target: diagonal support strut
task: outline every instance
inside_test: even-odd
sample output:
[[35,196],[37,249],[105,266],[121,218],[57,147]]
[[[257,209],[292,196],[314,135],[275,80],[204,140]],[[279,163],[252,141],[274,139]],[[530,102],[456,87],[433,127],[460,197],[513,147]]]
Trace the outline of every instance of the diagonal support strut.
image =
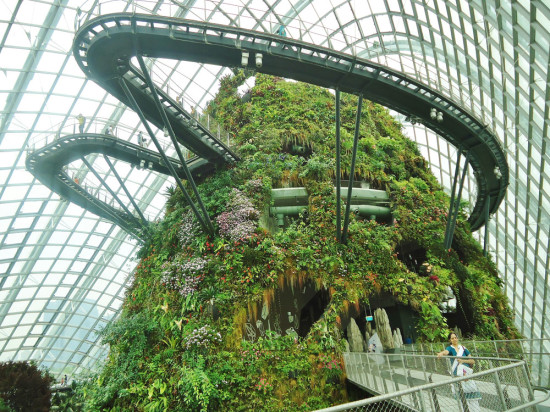
[[458,214],[460,207],[460,202],[469,160],[470,153],[467,152],[458,189],[455,201],[455,191],[459,173],[460,165],[461,150],[459,150],[452,190],[451,199],[448,215],[445,235],[444,244],[444,249],[450,249],[451,247]]
[[87,160],[83,155],[81,158],[82,161],[94,175],[113,197],[125,211],[128,215],[133,217],[137,221],[139,225],[143,225],[130,211],[121,199],[117,195],[108,185],[107,183],[99,174]]
[[344,218],[344,224],[341,242],[343,243],[347,243],[347,239],[349,222],[349,218],[351,206],[352,189],[354,180],[356,157],[358,145],[361,114],[363,98],[362,92],[359,97],[357,108],[355,128],[354,139],[352,153],[352,157],[350,174],[349,179],[347,196],[346,207]]
[[340,91],[337,87],[336,92],[335,100],[336,118],[336,200],[337,204],[336,219],[336,237],[338,242],[341,242],[341,162],[341,152],[340,119]]
[[487,197],[485,211],[485,223],[484,234],[483,253],[486,258],[488,254],[488,227],[490,219],[490,203],[491,197],[489,194]]
[[160,101],[158,94],[150,76],[144,61],[141,55],[137,53],[136,57],[138,61],[144,77],[149,88],[157,109],[162,118],[165,127],[169,134],[183,168],[186,178],[191,186],[203,215],[209,233],[213,235],[214,231],[213,226],[203,202],[201,198],[193,178],[188,168],[174,133],[172,126],[167,117],[165,110]]
[[172,164],[167,157],[151,128],[138,104],[130,90],[124,78],[120,76],[119,81],[121,86],[128,99],[131,104],[132,108],[137,114],[152,140],[157,148],[163,160],[177,184],[193,211],[197,219],[205,230],[211,234],[214,233],[209,231],[209,227],[207,226],[186,189],[183,185]]
[[108,156],[104,154],[103,156],[110,169],[122,188],[127,196],[130,200],[135,209],[146,226],[148,225],[148,221],[143,214],[133,197],[129,192],[120,176],[114,167]]

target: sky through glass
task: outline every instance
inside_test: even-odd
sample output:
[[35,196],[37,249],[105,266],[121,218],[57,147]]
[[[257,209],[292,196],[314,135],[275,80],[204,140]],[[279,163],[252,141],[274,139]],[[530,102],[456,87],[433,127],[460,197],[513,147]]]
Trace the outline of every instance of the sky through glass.
[[[136,142],[138,132],[144,129],[136,114],[83,75],[72,55],[72,41],[79,24],[101,14],[116,12],[152,13],[237,26],[253,30],[275,32],[282,23],[290,37],[353,54],[404,73],[440,92],[474,115],[496,134],[505,150],[510,168],[510,184],[505,200],[489,222],[488,247],[500,273],[520,330],[526,337],[548,338],[550,209],[550,176],[546,169],[549,116],[550,7],[541,0],[502,2],[474,0],[249,0],[198,1],[190,0],[152,1],[0,0],[0,361],[34,359],[58,374],[78,375],[94,368],[106,353],[95,332],[118,315],[136,260],[137,242],[122,229],[62,199],[41,184],[25,169],[26,152],[40,147],[57,136],[73,133],[78,129],[76,116],[81,112],[86,118],[86,131],[101,133],[114,124],[118,138]],[[217,91],[219,78],[230,70],[220,67],[161,60],[149,62],[155,83],[175,98],[183,99],[184,108],[201,110]],[[166,188],[175,184],[169,177],[114,161],[116,169],[149,221],[162,217]],[[401,116],[407,135],[416,142],[445,188],[450,188],[457,150],[418,123],[414,125]],[[68,165],[68,174],[109,201],[110,194],[102,189],[98,180],[81,159]],[[104,157],[90,154],[86,159],[123,199],[127,199]],[[471,200],[475,200],[476,182],[471,175],[466,186]],[[484,229],[476,236],[484,242]],[[155,129],[160,140],[164,133]]]

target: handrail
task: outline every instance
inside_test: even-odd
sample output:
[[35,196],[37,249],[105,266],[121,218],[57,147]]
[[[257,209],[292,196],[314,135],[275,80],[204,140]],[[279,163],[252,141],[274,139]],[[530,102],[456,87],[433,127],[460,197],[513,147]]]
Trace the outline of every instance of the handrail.
[[[428,384],[409,389],[387,394],[377,396],[362,400],[347,403],[317,410],[313,412],[331,412],[346,411],[361,407],[395,399],[396,398],[401,397],[408,394],[412,394],[428,390],[446,386],[449,386],[458,382],[468,380],[468,378],[462,378],[454,380],[445,383],[436,383]],[[550,391],[545,389],[546,396],[542,399],[534,400],[522,405],[520,405],[511,409],[506,409],[507,412],[512,412],[525,410],[526,407],[537,405],[550,399]]]
[[[550,388],[550,348],[550,338],[536,338],[534,339],[490,340],[461,340],[462,344],[469,348],[472,353],[478,355],[493,355],[499,358],[506,357],[519,357],[527,362],[533,384],[543,387]],[[411,353],[437,353],[447,345],[444,343],[416,343],[414,344],[404,344],[401,350]],[[539,349],[536,353],[533,349]]]
[[[27,144],[27,150],[33,152],[42,148],[60,138],[70,135],[75,135],[79,134],[79,124],[75,117],[72,121],[65,121],[60,124],[52,126],[51,128],[32,135]],[[105,134],[111,125],[113,128],[113,136],[127,141],[133,141],[138,144],[137,139],[138,132],[142,129],[127,125],[121,122],[116,122],[110,119],[96,117],[85,120],[84,133]],[[165,149],[168,149],[172,144],[169,138],[163,136],[160,132],[157,138]]]
[[[113,136],[129,141],[135,141],[137,144],[138,134],[140,130],[149,141],[146,131],[136,127],[127,125],[119,121],[97,117],[90,119],[86,118],[84,129],[85,133],[93,133],[97,134],[106,133],[111,125],[114,129]],[[79,133],[79,123],[75,117],[74,120],[69,122],[65,121],[48,129],[32,135],[27,144],[27,150],[32,152],[46,146],[61,137],[69,135],[74,135]],[[216,135],[218,139],[225,141],[228,147],[234,148],[234,141],[230,138],[230,134],[219,126],[216,119],[207,114],[196,112],[192,114],[193,118],[211,133]],[[171,139],[161,133],[157,133],[156,137],[165,151],[173,145]],[[182,150],[185,155],[188,149],[182,146]]]
[[[188,50],[192,50],[193,61],[225,66],[237,65],[237,58],[244,49],[263,57],[264,63],[255,68],[259,72],[279,75],[327,87],[333,87],[337,84],[341,91],[357,94],[404,114],[422,119],[423,124],[442,136],[452,144],[470,153],[469,163],[473,168],[478,187],[478,196],[469,218],[472,229],[476,230],[485,223],[485,203],[489,203],[490,211],[496,211],[504,196],[508,182],[508,167],[502,147],[495,135],[480,121],[457,104],[437,91],[404,74],[370,61],[326,47],[318,46],[312,43],[270,33],[231,26],[167,17],[126,13],[102,15],[89,21],[79,29],[73,45],[73,53],[80,67],[88,76],[95,77],[105,88],[122,101],[124,97],[115,82],[110,80],[114,71],[121,70],[119,66],[105,59],[95,62],[87,56],[96,58],[103,53],[112,54],[120,53],[123,63],[136,52],[135,39],[150,38],[158,43],[163,36],[166,40],[162,47],[154,47],[148,42],[140,42],[139,52],[153,58],[163,57],[167,52],[172,59],[189,59]],[[442,113],[445,120],[440,123],[429,116],[430,108],[435,108]],[[290,71],[288,61],[294,62]],[[131,40],[126,33],[132,33]]]
[[[157,0],[132,0],[130,9],[128,0],[86,0],[80,6],[75,17],[75,32],[88,20],[104,14],[119,12],[144,13],[167,17],[176,17],[180,11],[184,11],[191,14],[180,17],[207,21],[207,14],[215,11],[216,0],[205,0],[205,3],[212,3],[212,9],[195,5],[189,6],[180,4],[175,0],[171,0],[172,4],[168,3],[159,8]],[[291,21],[287,16],[266,15],[264,9],[257,9],[250,5],[245,6],[241,3],[231,4],[233,10],[224,8],[223,12],[232,24],[241,27],[245,27],[258,24],[258,19],[248,13],[253,12],[263,16],[259,30],[264,30],[269,33],[277,33],[281,26],[284,26],[285,31],[284,35],[290,38],[302,39],[304,34],[308,33],[313,36],[324,37],[335,28],[325,26],[322,20],[315,23],[303,19],[298,15],[293,15]],[[347,41],[334,38],[328,40],[333,48],[340,49],[349,47],[353,55],[378,47],[378,40],[366,40],[362,37],[346,33]],[[389,60],[404,64],[396,58],[392,59],[390,56]],[[350,43],[357,45],[350,48]],[[202,17],[198,12],[204,12]],[[414,65],[409,68],[414,71]],[[243,10],[247,14],[242,14]]]
[[[375,404],[381,411],[385,406],[390,410],[397,404],[406,409],[429,411],[439,411],[458,408],[475,408],[470,402],[477,402],[476,408],[481,407],[486,410],[524,410],[528,407],[543,402],[550,397],[550,393],[545,389],[546,397],[535,399],[532,388],[528,379],[526,362],[514,359],[490,358],[475,357],[476,368],[488,368],[463,377],[450,377],[448,371],[450,367],[449,358],[439,359],[435,356],[407,354],[383,354],[346,352],[344,357],[348,379],[355,384],[372,392],[382,394],[371,398],[320,410],[327,412],[349,410]],[[472,384],[479,396],[472,396]],[[418,368],[413,368],[415,362]],[[402,389],[399,385],[407,387]]]

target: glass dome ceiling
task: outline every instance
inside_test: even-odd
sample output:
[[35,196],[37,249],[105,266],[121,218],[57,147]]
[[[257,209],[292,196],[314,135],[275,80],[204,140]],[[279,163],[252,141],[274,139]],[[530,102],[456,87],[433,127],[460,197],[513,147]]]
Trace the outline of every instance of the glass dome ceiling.
[[[510,183],[506,198],[489,223],[487,242],[491,256],[495,260],[521,332],[528,338],[550,338],[549,325],[550,177],[546,167],[550,117],[550,8],[544,1],[522,0],[511,2],[472,0],[235,0],[210,1],[178,0],[166,1],[124,0],[0,0],[0,292],[0,361],[34,359],[56,374],[79,375],[93,369],[106,353],[95,332],[118,315],[136,260],[137,242],[122,229],[62,199],[41,184],[25,169],[26,152],[61,133],[73,133],[77,127],[76,117],[80,112],[87,118],[86,130],[99,131],[109,124],[116,124],[119,137],[135,141],[138,131],[144,130],[136,114],[91,81],[87,81],[72,55],[72,41],[79,24],[101,14],[116,12],[151,13],[237,26],[260,31],[274,32],[283,23],[288,36],[359,56],[407,74],[461,105],[491,129],[501,141],[510,167]],[[184,97],[185,108],[203,108],[217,91],[218,81],[230,69],[212,66],[162,60],[150,61],[154,80],[173,96]],[[149,220],[162,217],[166,188],[175,184],[165,176],[117,164],[117,171]],[[445,188],[450,188],[457,150],[421,125],[401,118],[408,136],[416,142]],[[101,157],[86,157],[103,178],[113,180],[112,173]],[[77,178],[92,181],[82,162],[73,162],[69,172]],[[475,181],[470,177],[468,185],[470,199],[475,199]],[[484,242],[484,229],[479,230],[478,238]]]

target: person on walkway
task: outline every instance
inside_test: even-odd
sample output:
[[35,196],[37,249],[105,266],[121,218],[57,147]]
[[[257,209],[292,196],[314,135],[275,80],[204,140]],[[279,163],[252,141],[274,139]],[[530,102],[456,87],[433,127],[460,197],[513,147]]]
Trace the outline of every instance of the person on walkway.
[[79,131],[81,134],[84,133],[84,130],[86,119],[81,113],[77,116],[77,119],[79,127]]
[[[451,368],[451,375],[457,377],[471,374],[473,371],[470,366],[475,365],[475,360],[471,356],[470,351],[460,344],[456,333],[452,332],[448,335],[448,339],[451,344],[442,351],[436,354],[439,359],[443,356],[450,356]],[[481,395],[474,381],[470,380],[461,382],[462,390],[466,399],[468,408],[470,412],[476,412],[480,411],[479,400],[481,399]],[[453,384],[452,388],[454,393],[456,392]]]
[[113,124],[109,124],[106,129],[105,134],[113,136],[115,136],[115,129]]
[[144,136],[143,135],[142,131],[139,131],[138,136],[138,145],[141,147],[145,147],[146,145],[146,140]]

